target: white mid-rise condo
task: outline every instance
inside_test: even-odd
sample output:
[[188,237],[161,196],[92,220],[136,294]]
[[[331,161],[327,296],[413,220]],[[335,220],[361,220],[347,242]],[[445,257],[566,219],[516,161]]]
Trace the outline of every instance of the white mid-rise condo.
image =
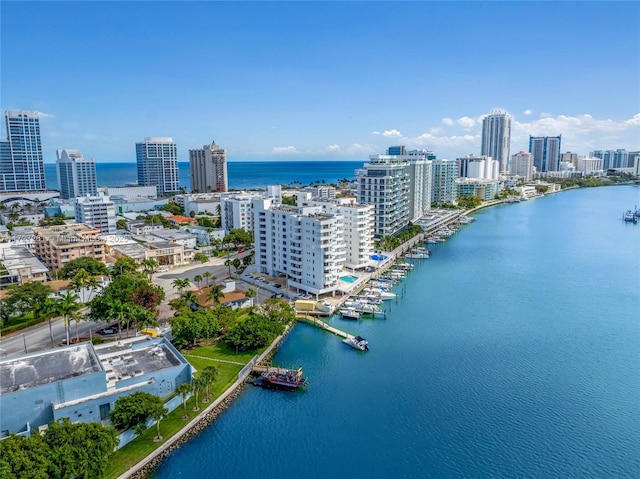
[[159,196],[164,196],[170,192],[179,191],[178,172],[177,149],[176,145],[170,137],[146,137],[142,142],[136,143],[136,153],[138,180],[139,186],[157,186],[157,191]]
[[99,229],[101,233],[112,234],[116,234],[116,217],[114,204],[108,196],[86,196],[77,198],[75,204],[75,222],[85,224],[95,229]]
[[322,212],[322,208],[317,206],[295,207],[276,204],[272,198],[256,198],[252,199],[254,222],[255,264],[260,271],[272,276],[286,275],[288,285],[316,295],[334,292],[338,286],[338,279],[345,262],[345,248],[343,234],[343,219],[341,215]]
[[68,199],[86,195],[93,196],[97,196],[97,183],[95,162],[93,158],[85,159],[79,150],[66,149],[56,150],[57,157],[56,166],[60,191],[60,197],[64,199]]

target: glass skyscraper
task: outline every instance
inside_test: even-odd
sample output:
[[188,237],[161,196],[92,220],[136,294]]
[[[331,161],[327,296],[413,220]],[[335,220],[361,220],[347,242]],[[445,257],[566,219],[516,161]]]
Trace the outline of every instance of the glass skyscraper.
[[529,151],[533,156],[533,163],[538,173],[541,173],[549,171],[557,171],[560,169],[561,149],[561,135],[554,137],[536,137],[530,136],[529,147]]
[[170,137],[146,137],[143,142],[136,143],[136,152],[138,183],[141,186],[157,186],[158,196],[165,196],[167,193],[179,191],[178,172],[177,149],[176,145]]
[[40,132],[39,115],[37,111],[29,111],[11,110],[5,112],[5,117],[7,136],[7,141],[0,143],[0,192],[45,191],[46,187]]

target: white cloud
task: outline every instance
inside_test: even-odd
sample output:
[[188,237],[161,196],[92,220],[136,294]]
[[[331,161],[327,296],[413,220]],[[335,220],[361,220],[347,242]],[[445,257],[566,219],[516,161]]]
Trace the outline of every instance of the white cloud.
[[465,116],[461,118],[459,118],[456,123],[466,129],[471,129],[476,123],[476,121],[472,118]]
[[376,147],[372,145],[355,143],[347,147],[346,152],[349,154],[372,154],[376,151]]
[[523,113],[525,116],[529,116],[533,114],[534,111],[530,109],[528,109],[523,112]]
[[334,145],[330,145],[325,148],[325,151],[330,152],[336,152],[340,150],[340,146],[336,144],[332,144]]
[[453,119],[446,117],[447,118],[442,118],[441,122],[446,125],[449,126],[455,125]]
[[39,118],[54,118],[54,115],[39,111],[37,113]]
[[376,131],[372,131],[371,134],[374,135],[381,135],[385,137],[402,137],[402,134],[396,129],[392,129],[390,130],[386,130],[382,132]]
[[294,154],[298,153],[298,152],[295,146],[283,146],[285,147],[279,146],[281,147],[273,147],[272,152],[274,154]]

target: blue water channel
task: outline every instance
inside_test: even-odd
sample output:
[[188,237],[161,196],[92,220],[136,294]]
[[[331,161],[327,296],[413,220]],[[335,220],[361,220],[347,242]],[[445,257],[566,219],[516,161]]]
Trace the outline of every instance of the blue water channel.
[[640,226],[621,222],[621,213],[639,203],[639,187],[625,186],[574,190],[531,201],[488,208],[476,214],[476,222],[464,227],[444,244],[431,246],[431,259],[413,261],[417,267],[395,289],[397,301],[387,302],[388,317],[355,321],[333,317],[330,323],[369,340],[370,352],[352,350],[334,336],[306,324],[298,324],[282,343],[274,362],[284,366],[302,366],[311,383],[304,392],[288,393],[249,387],[210,427],[171,455],[154,473],[155,478],[412,478],[505,477],[566,478],[636,477],[640,468]]

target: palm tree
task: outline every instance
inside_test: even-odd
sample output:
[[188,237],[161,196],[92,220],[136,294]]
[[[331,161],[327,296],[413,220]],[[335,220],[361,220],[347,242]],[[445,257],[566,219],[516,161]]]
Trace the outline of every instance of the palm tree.
[[217,285],[213,285],[210,289],[206,297],[206,300],[213,300],[214,304],[220,304],[220,299],[225,296],[224,295],[224,294],[221,287]]
[[118,322],[118,339],[121,339],[121,325],[124,319],[126,313],[126,309],[124,304],[118,299],[111,298],[107,303],[109,310],[109,319],[116,319]]
[[87,271],[82,268],[76,274],[71,281],[70,284],[76,291],[76,293],[81,293],[81,302],[85,304],[84,295],[84,291],[85,287],[87,287],[89,282],[92,277]]
[[237,258],[234,258],[231,262],[232,265],[236,271],[242,264],[242,263],[241,259]]
[[247,298],[251,298],[252,300],[252,306],[253,304],[253,298],[256,298],[257,296],[257,291],[253,288],[249,287],[246,292],[245,294]]
[[186,382],[181,384],[177,387],[175,391],[182,396],[183,407],[184,409],[184,414],[182,418],[184,420],[188,419],[189,417],[186,406],[187,395],[193,391],[193,384],[190,382]]
[[141,261],[141,264],[145,273],[149,275],[149,280],[151,281],[153,273],[158,266],[158,262],[153,258],[145,258],[145,259]]
[[204,277],[198,274],[194,276],[193,281],[196,282],[198,290],[200,287],[200,283],[202,282],[203,278]]
[[53,297],[47,297],[44,302],[39,302],[35,304],[33,312],[35,317],[41,318],[45,318],[48,320],[50,333],[51,347],[54,348],[54,340],[52,330],[52,319],[60,315],[59,310],[59,304],[57,299]]
[[175,278],[172,283],[172,286],[178,290],[180,295],[184,289],[189,288],[191,284],[188,278]]
[[160,422],[164,416],[168,414],[168,409],[161,405],[157,405],[159,406],[154,408],[150,415],[150,417],[156,421],[157,431],[157,435],[154,439],[154,441],[162,441],[163,437],[160,434]]
[[206,394],[204,402],[208,402],[211,396],[210,389],[211,384],[217,379],[219,372],[217,367],[213,366],[206,366],[200,374],[200,377],[205,381]]
[[195,394],[195,405],[193,409],[193,411],[198,411],[200,410],[199,401],[199,394],[206,386],[206,381],[201,377],[197,377],[192,380],[193,387]]
[[205,271],[202,275],[203,277],[206,281],[206,285],[208,288],[209,284],[209,280],[211,279],[214,283],[217,278],[209,271]]
[[69,323],[70,316],[71,316],[78,312],[81,306],[77,303],[78,297],[75,293],[67,290],[67,293],[59,298],[58,297],[58,301],[59,313],[63,316],[66,333],[67,344],[70,344]]

